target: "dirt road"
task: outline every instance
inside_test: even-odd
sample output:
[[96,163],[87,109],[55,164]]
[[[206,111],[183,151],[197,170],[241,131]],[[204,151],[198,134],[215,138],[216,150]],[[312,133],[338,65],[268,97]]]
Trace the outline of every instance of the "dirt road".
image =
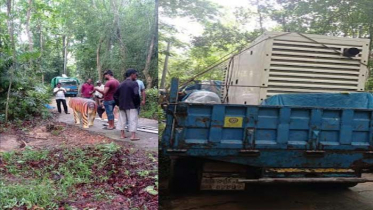
[[[106,123],[98,119],[96,119],[93,126],[88,129],[87,130],[101,134],[106,136],[117,141],[122,141],[131,142],[134,146],[138,148],[143,148],[149,150],[158,150],[158,134],[142,132],[137,132],[140,139],[139,141],[133,141],[132,143],[128,138],[124,139],[120,139],[120,130],[107,130],[101,129],[104,127],[103,124]],[[73,111],[68,107],[70,114],[67,115],[63,113],[59,115],[58,121],[73,125],[74,125],[74,120]],[[158,121],[144,118],[139,118],[139,126],[145,126],[149,127],[158,128]],[[52,100],[50,106],[55,107],[54,111],[58,110],[57,109],[55,100]],[[67,102],[68,102],[69,98],[66,98]],[[63,111],[63,107],[61,106],[61,107]]]
[[[204,210],[239,210],[243,209],[264,210],[373,210],[373,183],[364,183],[345,190],[333,189],[319,189],[311,186],[283,185],[267,185],[253,186],[250,190],[243,192],[201,192],[190,194],[166,196],[161,202],[162,209],[193,210],[201,209]],[[366,174],[365,177],[373,178],[373,174]]]

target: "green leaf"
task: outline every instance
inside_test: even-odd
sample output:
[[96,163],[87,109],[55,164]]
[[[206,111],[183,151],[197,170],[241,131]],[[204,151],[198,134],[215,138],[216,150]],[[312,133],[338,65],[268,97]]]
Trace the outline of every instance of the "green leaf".
[[154,189],[154,186],[147,186],[149,187],[145,188],[145,191],[152,195],[158,195],[158,191]]

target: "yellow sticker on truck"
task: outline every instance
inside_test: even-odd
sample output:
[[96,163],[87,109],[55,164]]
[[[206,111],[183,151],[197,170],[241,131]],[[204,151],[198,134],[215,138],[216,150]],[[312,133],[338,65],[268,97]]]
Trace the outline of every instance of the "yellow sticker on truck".
[[243,121],[243,117],[239,117],[227,116],[226,118],[225,116],[224,123],[224,127],[237,128],[242,127]]

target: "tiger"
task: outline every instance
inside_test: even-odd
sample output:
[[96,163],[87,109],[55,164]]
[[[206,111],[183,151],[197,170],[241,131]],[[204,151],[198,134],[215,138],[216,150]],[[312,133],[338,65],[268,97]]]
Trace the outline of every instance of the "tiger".
[[90,99],[80,98],[71,98],[69,102],[69,106],[73,109],[74,115],[75,124],[80,124],[80,118],[82,118],[83,124],[83,128],[89,128],[89,126],[93,126],[93,123],[95,119],[97,110],[97,106],[96,102]]

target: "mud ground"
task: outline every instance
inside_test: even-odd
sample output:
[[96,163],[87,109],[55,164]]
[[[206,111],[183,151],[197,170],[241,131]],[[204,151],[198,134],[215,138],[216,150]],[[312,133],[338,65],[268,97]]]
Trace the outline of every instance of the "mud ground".
[[[264,210],[373,210],[373,183],[362,183],[352,188],[342,189],[325,188],[321,189],[310,185],[267,185],[260,185],[252,186],[247,191],[233,192],[199,192],[187,194],[171,195],[169,194],[162,197],[160,202],[161,206],[159,209],[192,210],[239,210],[243,209]],[[373,179],[373,174],[364,174],[365,177]]]

